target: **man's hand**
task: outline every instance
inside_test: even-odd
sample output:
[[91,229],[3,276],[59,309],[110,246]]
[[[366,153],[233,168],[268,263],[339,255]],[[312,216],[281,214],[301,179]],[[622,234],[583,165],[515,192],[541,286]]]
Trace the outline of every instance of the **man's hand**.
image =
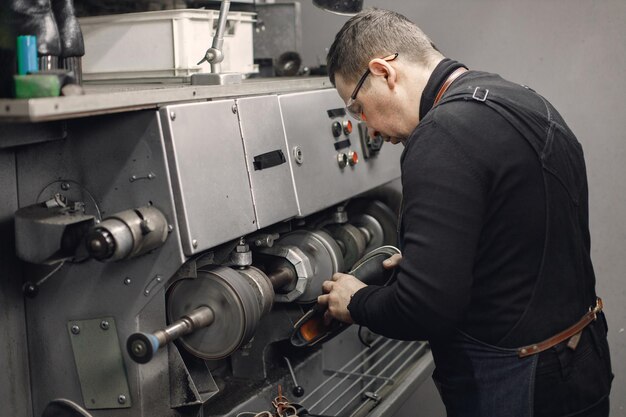
[[323,281],[322,288],[325,294],[318,297],[318,304],[329,306],[324,317],[325,324],[329,324],[332,318],[350,324],[354,323],[347,308],[353,294],[366,285],[355,277],[351,275],[340,273],[335,273],[332,277],[332,281]]
[[384,261],[383,262],[383,267],[386,269],[392,269],[398,266],[398,265],[402,259],[402,255],[400,254],[394,254],[389,258]]

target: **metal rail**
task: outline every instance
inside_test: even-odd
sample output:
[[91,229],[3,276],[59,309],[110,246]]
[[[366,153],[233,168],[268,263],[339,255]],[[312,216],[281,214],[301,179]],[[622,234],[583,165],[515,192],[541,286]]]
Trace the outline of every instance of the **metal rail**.
[[[387,339],[379,336],[373,343],[371,348],[365,349],[338,370],[324,370],[331,375],[300,401],[311,412],[321,415],[333,411],[327,415],[338,416],[343,416],[360,409],[367,403],[372,401],[376,403],[381,400],[381,392],[387,386],[395,383],[398,376],[427,351],[425,342],[410,342]],[[318,399],[316,394],[321,395]]]

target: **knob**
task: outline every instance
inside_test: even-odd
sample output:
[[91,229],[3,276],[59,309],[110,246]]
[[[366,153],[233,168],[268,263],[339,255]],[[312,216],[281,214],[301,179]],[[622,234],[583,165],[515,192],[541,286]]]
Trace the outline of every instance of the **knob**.
[[357,164],[359,159],[358,160],[358,156],[357,152],[353,151],[349,151],[347,155],[348,162],[350,166],[353,166]]
[[345,168],[345,167],[348,163],[348,156],[344,153],[338,153],[337,158],[338,164],[340,168]]
[[96,228],[87,236],[87,250],[91,256],[99,260],[109,259],[113,254],[116,248],[115,242],[112,236],[108,230],[101,228]]
[[342,132],[342,126],[340,122],[336,121],[332,123],[332,133],[335,138],[336,138],[340,136]]
[[346,135],[349,135],[351,132],[352,134],[353,127],[352,122],[349,120],[344,120],[343,123],[343,130]]

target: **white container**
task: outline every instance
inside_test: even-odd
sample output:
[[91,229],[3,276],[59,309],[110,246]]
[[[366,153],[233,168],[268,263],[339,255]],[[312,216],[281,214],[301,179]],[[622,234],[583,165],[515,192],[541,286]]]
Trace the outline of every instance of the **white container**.
[[[197,65],[211,46],[220,11],[197,9],[179,9],[171,10],[79,18],[85,45],[85,55],[82,61],[84,80],[127,79],[153,79],[177,77],[188,77],[192,74],[210,72],[210,66],[207,62]],[[247,74],[258,72],[258,66],[253,63],[253,27],[255,13],[231,12],[228,17],[223,46],[224,59],[221,64],[221,72],[236,72]]]

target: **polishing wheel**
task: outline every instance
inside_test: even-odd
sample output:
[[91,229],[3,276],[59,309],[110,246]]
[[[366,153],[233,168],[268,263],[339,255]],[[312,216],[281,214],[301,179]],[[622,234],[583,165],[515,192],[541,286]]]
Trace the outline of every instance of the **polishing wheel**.
[[214,321],[208,326],[180,338],[182,345],[194,355],[207,360],[221,359],[228,356],[251,339],[262,315],[271,308],[273,293],[266,275],[257,269],[252,267],[244,273],[225,267],[205,267],[197,272],[197,278],[184,279],[176,283],[169,292],[168,303],[168,320],[172,322],[201,307],[209,307],[214,313]]

